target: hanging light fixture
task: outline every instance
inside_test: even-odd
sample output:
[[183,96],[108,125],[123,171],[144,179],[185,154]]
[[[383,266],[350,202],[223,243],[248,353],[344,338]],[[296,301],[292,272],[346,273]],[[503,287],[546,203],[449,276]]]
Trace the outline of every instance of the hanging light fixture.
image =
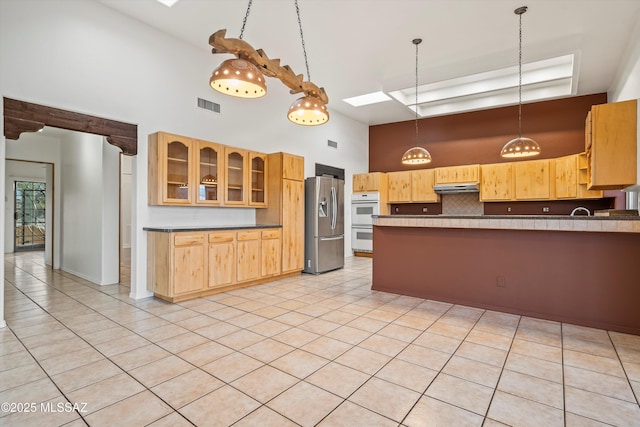
[[[239,57],[226,60],[216,69],[214,70],[210,79],[210,86],[216,91],[239,98],[258,98],[266,95],[267,90],[265,82],[265,78],[257,66],[239,56]],[[242,40],[246,24],[250,11],[252,0],[249,0],[242,26],[239,39]]]
[[500,153],[501,157],[506,158],[514,158],[535,156],[540,154],[541,149],[537,142],[530,138],[522,137],[522,16],[527,10],[527,6],[523,6],[515,9],[514,13],[519,16],[519,74],[518,97],[518,137],[505,144]]
[[[329,114],[325,103],[319,98],[310,93],[306,93],[305,96],[298,99],[289,107],[288,118],[291,122],[302,125],[309,126],[320,125],[326,123],[329,119]],[[311,81],[308,62],[301,21],[298,1],[294,0],[299,27],[307,75],[307,80]]]
[[225,38],[226,33],[225,29],[218,30],[210,36],[209,43],[213,48],[212,53],[231,53],[237,57],[225,61],[214,71],[210,79],[210,85],[214,90],[229,95],[242,98],[257,98],[265,95],[267,90],[264,76],[277,78],[290,89],[290,94],[303,93],[303,97],[299,98],[289,109],[288,118],[294,123],[307,126],[320,125],[326,123],[329,119],[329,114],[326,106],[329,101],[324,88],[320,88],[310,81],[310,75],[303,35],[298,2],[294,0],[299,24],[308,81],[304,81],[304,75],[296,75],[289,65],[280,66],[280,59],[270,59],[262,49],[255,49],[242,38],[253,0],[249,0],[239,39]]
[[422,41],[422,39],[418,38],[411,41],[415,45],[416,53],[415,82],[415,147],[411,148],[404,153],[402,157],[402,164],[409,165],[418,165],[430,163],[432,159],[428,150],[418,145],[418,46]]

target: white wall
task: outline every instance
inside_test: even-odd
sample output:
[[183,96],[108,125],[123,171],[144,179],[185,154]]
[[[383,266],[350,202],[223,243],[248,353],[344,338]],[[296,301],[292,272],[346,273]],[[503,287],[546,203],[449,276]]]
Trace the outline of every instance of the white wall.
[[[48,209],[47,218],[51,213],[53,220],[53,227],[48,225],[46,238],[52,245],[47,245],[47,251],[46,255],[48,264],[53,263],[54,268],[60,268],[60,236],[59,232],[61,225],[61,187],[60,138],[48,136],[38,133],[23,133],[18,141],[6,140],[6,158],[49,163],[53,165],[53,181],[47,179],[47,209],[53,204],[53,210]],[[12,196],[12,190],[7,190],[6,185],[12,185],[5,182],[5,198],[4,241],[5,251],[13,251],[7,249],[12,246],[13,226],[13,205],[7,206]],[[54,252],[51,260],[50,251]],[[6,182],[7,177],[2,175]],[[53,232],[53,239],[50,237]],[[53,193],[49,192],[53,188]]]
[[[350,194],[352,173],[366,172],[368,165],[368,127],[331,111],[332,116],[328,124],[317,128],[305,128],[290,124],[286,118],[287,108],[295,99],[279,81],[270,78],[268,96],[258,100],[239,100],[214,93],[207,85],[211,72],[225,57],[212,55],[205,36],[201,48],[188,45],[94,1],[4,0],[0,2],[0,88],[1,96],[23,100],[131,123],[138,124],[138,154],[133,162],[132,205],[132,298],[140,298],[152,295],[146,289],[146,236],[142,228],[150,225],[227,224],[255,223],[254,209],[148,207],[147,202],[147,135],[161,130],[264,152],[286,151],[306,157],[306,175],[312,174],[314,162],[345,168],[347,176],[346,195]],[[222,104],[222,113],[218,115],[195,108],[197,96]],[[328,139],[340,142],[337,150],[325,146]],[[348,205],[344,216],[349,217]]]
[[132,215],[131,198],[132,172],[132,158],[129,156],[121,156],[120,161],[121,161],[120,186],[120,249],[131,249],[131,219]]
[[119,150],[103,142],[103,137],[95,135],[72,132],[61,139],[62,177],[62,207],[61,252],[62,269],[97,284],[112,284],[118,282],[118,222]]

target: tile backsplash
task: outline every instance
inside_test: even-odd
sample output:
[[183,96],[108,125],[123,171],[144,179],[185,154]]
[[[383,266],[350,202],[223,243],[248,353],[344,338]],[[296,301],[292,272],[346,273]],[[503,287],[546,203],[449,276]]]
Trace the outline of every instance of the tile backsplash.
[[484,203],[479,201],[479,192],[472,192],[470,193],[445,194],[441,196],[442,208],[442,215],[484,215]]

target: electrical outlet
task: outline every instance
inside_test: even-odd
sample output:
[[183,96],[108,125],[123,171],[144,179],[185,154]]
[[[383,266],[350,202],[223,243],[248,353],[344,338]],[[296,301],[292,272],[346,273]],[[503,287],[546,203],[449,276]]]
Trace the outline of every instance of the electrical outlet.
[[496,283],[497,287],[506,287],[506,278],[503,276],[497,276],[496,279]]
[[507,212],[511,212],[512,210],[511,206],[510,208],[509,206],[507,209]]
[[423,207],[422,210],[423,214],[424,213],[428,212],[428,207]]
[[550,209],[549,207],[544,207],[543,206],[542,211],[548,213]]

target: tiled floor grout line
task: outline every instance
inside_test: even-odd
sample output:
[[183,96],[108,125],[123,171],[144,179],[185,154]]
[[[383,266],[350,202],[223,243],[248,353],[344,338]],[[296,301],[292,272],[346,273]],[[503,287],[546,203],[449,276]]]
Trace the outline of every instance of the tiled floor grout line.
[[619,362],[625,375],[625,378],[630,387],[636,401],[635,403],[639,405],[640,407],[640,399],[632,385],[624,363],[623,362],[618,351],[618,349],[613,340],[609,331],[607,331],[607,336],[609,339],[613,347],[614,351],[615,352]]
[[498,390],[498,386],[504,372],[506,368],[507,361],[515,340],[516,335],[521,323],[522,316],[518,316],[518,322],[514,329],[508,349],[503,363],[495,386],[492,393],[491,398],[488,405],[484,415],[485,422],[488,418],[488,414],[494,399],[495,395]]
[[[453,357],[462,344],[473,330],[484,313],[487,313],[484,309],[482,315],[478,317],[474,323],[465,336],[465,337],[460,340],[460,342],[453,352],[451,353],[449,357],[437,373],[425,388],[418,399],[414,403],[411,408],[403,418],[400,423],[400,424],[404,423],[409,415],[418,403],[422,397],[427,396],[425,394],[431,385],[435,380],[442,372],[449,362]],[[423,332],[427,332],[431,326],[444,317],[449,311],[455,307],[455,305],[452,305],[444,312],[430,325]],[[414,339],[412,343],[420,337],[420,335]],[[448,402],[443,402],[448,404]]]

